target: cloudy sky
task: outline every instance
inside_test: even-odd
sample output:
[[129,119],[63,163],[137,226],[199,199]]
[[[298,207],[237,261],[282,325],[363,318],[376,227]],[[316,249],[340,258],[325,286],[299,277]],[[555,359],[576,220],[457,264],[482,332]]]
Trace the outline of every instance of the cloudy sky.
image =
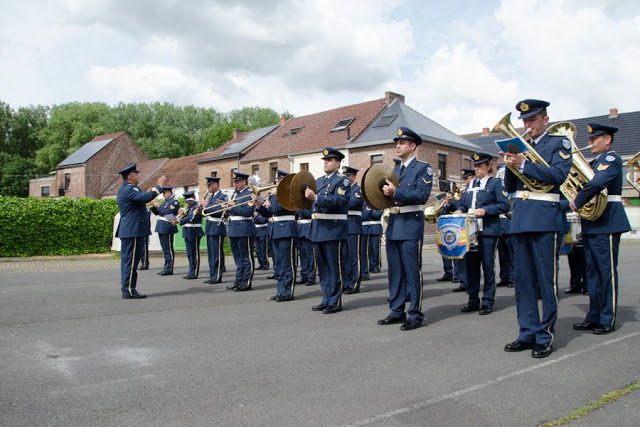
[[523,98],[539,98],[551,101],[550,118],[558,120],[606,114],[612,106],[621,112],[640,111],[640,2],[636,0],[446,0],[22,0],[4,3],[0,21],[0,99],[15,108],[28,105],[53,105],[68,102],[164,102],[215,108],[222,111],[256,105],[290,112],[298,116],[383,97],[387,89],[404,94],[408,105],[457,133],[475,132],[493,124]]

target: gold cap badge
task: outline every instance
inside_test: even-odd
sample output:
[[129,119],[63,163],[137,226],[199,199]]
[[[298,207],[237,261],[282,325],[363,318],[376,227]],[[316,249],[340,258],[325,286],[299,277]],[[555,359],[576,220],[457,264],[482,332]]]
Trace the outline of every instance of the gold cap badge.
[[324,149],[323,154],[324,156],[325,154],[325,156],[329,154],[328,150],[326,149]]
[[473,157],[473,159],[477,161],[478,159],[479,161],[480,156],[479,158],[478,154],[474,154]]
[[402,136],[403,134],[403,132],[401,128],[398,128],[397,136],[398,134],[398,136]]
[[589,125],[588,124],[587,129],[588,133],[592,133],[593,131],[592,127]]
[[527,112],[529,109],[530,108],[529,105],[523,102],[520,105],[520,111],[523,112]]

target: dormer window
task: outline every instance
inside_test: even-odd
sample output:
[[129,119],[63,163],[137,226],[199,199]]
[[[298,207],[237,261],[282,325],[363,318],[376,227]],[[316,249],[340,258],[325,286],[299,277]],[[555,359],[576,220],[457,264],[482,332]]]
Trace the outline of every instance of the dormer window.
[[388,116],[382,116],[376,123],[373,127],[384,127],[388,126],[394,121],[397,116],[398,115],[390,115]]
[[349,127],[349,125],[353,122],[355,118],[349,118],[347,119],[343,119],[338,122],[331,131],[331,132],[335,132],[344,130]]

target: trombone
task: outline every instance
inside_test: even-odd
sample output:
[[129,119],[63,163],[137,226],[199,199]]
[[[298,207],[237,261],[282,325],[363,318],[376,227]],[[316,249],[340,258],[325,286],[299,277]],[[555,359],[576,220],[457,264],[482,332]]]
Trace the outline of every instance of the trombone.
[[[265,186],[259,187],[254,186],[250,183],[249,186],[251,193],[240,197],[234,200],[233,199],[234,205],[230,206],[228,201],[219,203],[209,206],[203,208],[202,213],[203,216],[209,216],[220,213],[225,213],[226,211],[238,206],[254,203],[255,198],[257,198],[259,193],[269,190],[278,186],[278,184],[273,184]],[[251,199],[237,203],[238,200],[247,198],[248,197]]]

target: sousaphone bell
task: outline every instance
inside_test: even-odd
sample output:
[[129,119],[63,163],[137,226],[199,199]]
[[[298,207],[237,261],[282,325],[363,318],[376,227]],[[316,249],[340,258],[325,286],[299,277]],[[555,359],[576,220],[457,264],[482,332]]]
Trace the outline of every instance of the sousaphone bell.
[[363,197],[367,204],[378,210],[383,210],[392,207],[394,203],[392,196],[385,196],[382,190],[383,186],[387,184],[387,180],[397,187],[399,186],[399,179],[391,167],[387,165],[379,164],[375,164],[365,171],[361,183],[361,188]]

